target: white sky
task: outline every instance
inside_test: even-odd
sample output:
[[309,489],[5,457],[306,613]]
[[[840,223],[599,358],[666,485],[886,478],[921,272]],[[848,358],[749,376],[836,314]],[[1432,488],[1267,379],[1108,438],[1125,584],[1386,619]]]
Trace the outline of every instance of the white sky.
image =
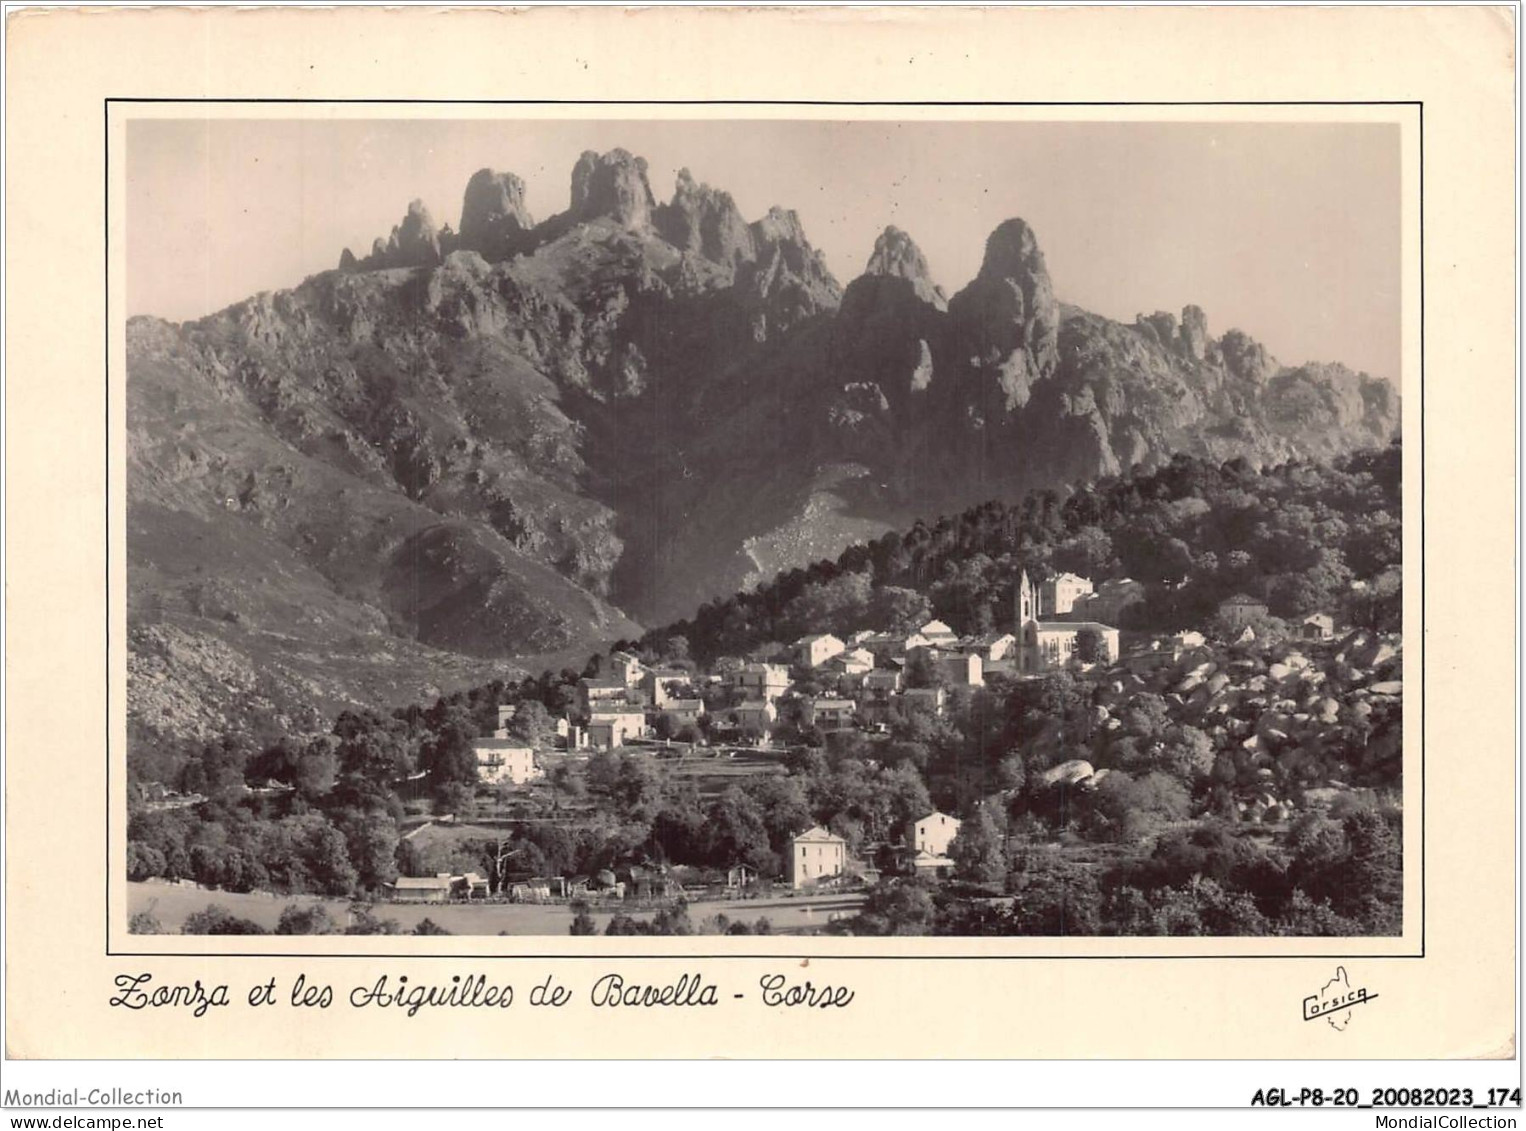
[[1001,220],[1020,215],[1035,228],[1060,299],[1117,319],[1197,302],[1207,312],[1211,334],[1237,326],[1262,341],[1284,363],[1338,361],[1398,380],[1400,344],[1399,136],[1397,126],[1329,124],[650,121],[140,121],[130,122],[127,147],[128,299],[129,310],[179,320],[198,317],[262,290],[284,289],[336,264],[345,245],[361,256],[401,218],[410,199],[422,197],[437,222],[459,227],[461,196],[470,174],[484,166],[515,172],[527,182],[527,204],[538,221],[567,208],[571,168],[581,151],[623,147],[648,159],[654,196],[669,200],[678,168],[731,193],[749,221],[777,203],[798,210],[808,235],[844,284],[860,273],[879,231],[890,222],[910,232],[928,258],[935,279],[952,295],[977,272],[986,236]]

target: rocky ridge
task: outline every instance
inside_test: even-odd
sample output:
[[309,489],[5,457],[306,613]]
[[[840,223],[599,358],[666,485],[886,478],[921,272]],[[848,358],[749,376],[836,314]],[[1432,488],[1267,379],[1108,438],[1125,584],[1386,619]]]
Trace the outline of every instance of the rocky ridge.
[[[477,662],[566,655],[691,611],[700,601],[922,516],[1038,486],[1057,486],[1187,454],[1266,461],[1328,456],[1385,442],[1398,428],[1399,396],[1388,383],[1333,365],[1281,366],[1243,332],[1212,338],[1201,308],[1117,323],[1059,303],[1034,231],[1018,218],[995,229],[976,279],[946,299],[911,236],[889,227],[874,244],[863,274],[843,289],[809,241],[798,213],[777,206],[749,223],[728,194],[680,173],[669,201],[655,201],[643,159],[620,150],[578,158],[565,211],[535,223],[519,177],[483,168],[465,186],[458,230],[439,226],[419,200],[363,260],[345,250],[339,268],[184,326],[137,318],[129,325],[129,519],[139,527],[129,611],[136,625],[214,634],[225,647],[267,657],[285,639],[332,647],[337,633],[408,652],[404,666],[450,655]],[[240,621],[219,620],[190,597],[217,575],[242,580]],[[249,563],[283,563],[280,581],[250,579]]]

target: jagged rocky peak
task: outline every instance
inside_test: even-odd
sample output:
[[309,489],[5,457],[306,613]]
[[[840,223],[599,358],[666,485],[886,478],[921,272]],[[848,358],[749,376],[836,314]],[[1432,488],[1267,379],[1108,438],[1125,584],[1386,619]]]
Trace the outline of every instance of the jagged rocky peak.
[[433,266],[441,262],[440,233],[422,200],[416,199],[409,203],[406,215],[394,233],[397,252],[405,266]]
[[1180,336],[1182,347],[1189,357],[1199,361],[1206,357],[1209,343],[1207,316],[1201,307],[1190,304],[1183,307],[1181,314]]
[[760,245],[771,247],[775,245],[786,244],[810,251],[810,245],[797,212],[774,204],[764,217],[750,225],[750,229]]
[[968,360],[977,368],[993,371],[1005,392],[1009,408],[1025,404],[1032,383],[1053,373],[1058,362],[1059,306],[1036,235],[1025,221],[1016,217],[1000,224],[988,238],[979,275],[948,303]]
[[946,295],[932,280],[925,256],[910,236],[895,226],[887,226],[877,239],[864,271],[867,276],[902,278],[910,282],[917,296],[941,310],[946,308]]
[[463,198],[459,242],[460,247],[477,251],[490,258],[511,254],[523,247],[535,223],[525,204],[526,187],[523,180],[514,174],[482,168],[469,179]]
[[1233,376],[1249,382],[1260,383],[1269,379],[1279,368],[1264,346],[1239,329],[1231,329],[1224,334],[1219,343],[1225,367]]
[[1179,324],[1176,316],[1162,310],[1150,315],[1139,314],[1136,318],[1136,327],[1143,333],[1155,339],[1163,347],[1193,361],[1204,361],[1213,351],[1213,344],[1209,338],[1206,313],[1199,306],[1189,304],[1183,307]]
[[734,267],[756,256],[752,232],[729,193],[695,181],[689,169],[679,170],[672,202],[658,207],[653,219],[659,234],[670,243],[682,250],[696,253],[712,261]]
[[571,214],[576,221],[587,221],[606,216],[632,231],[648,230],[656,206],[648,182],[646,160],[619,148],[602,155],[585,150],[574,167],[571,180]]
[[755,341],[762,341],[779,331],[824,311],[838,309],[843,292],[821,253],[810,245],[797,213],[774,205],[764,217],[748,226],[757,257],[737,272],[738,293],[753,309],[751,331]]
[[1047,267],[1035,233],[1025,220],[1017,217],[1002,222],[988,237],[979,278],[986,279],[1042,280],[1046,285],[1049,281]]
[[370,256],[358,263],[348,249],[342,253],[339,266],[340,271],[371,270],[404,267],[428,267],[438,265],[449,248],[442,246],[454,239],[448,228],[442,233],[437,227],[422,200],[414,199],[409,205],[403,220],[393,228],[387,240],[377,238],[373,243]]
[[759,220],[749,225],[759,264],[767,273],[777,274],[782,271],[808,286],[831,292],[831,305],[835,306],[841,294],[840,286],[828,267],[822,254],[810,244],[797,212],[775,205]]

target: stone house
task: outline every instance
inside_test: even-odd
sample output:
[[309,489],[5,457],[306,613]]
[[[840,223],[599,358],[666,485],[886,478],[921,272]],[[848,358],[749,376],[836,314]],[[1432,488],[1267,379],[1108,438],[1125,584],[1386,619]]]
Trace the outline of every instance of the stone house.
[[1221,603],[1218,611],[1221,618],[1228,624],[1237,628],[1242,627],[1267,616],[1269,611],[1266,602],[1242,593],[1231,596]]
[[1317,613],[1304,618],[1299,629],[1299,636],[1304,639],[1317,640],[1331,640],[1335,634],[1335,626],[1333,618],[1327,614]]
[[748,663],[725,673],[724,681],[727,688],[739,693],[744,700],[759,700],[771,702],[783,696],[791,686],[788,668],[783,665],[767,663]]
[[632,739],[642,737],[645,732],[645,712],[617,709],[595,711],[590,717],[587,729],[589,744],[595,747],[614,749],[622,746]]

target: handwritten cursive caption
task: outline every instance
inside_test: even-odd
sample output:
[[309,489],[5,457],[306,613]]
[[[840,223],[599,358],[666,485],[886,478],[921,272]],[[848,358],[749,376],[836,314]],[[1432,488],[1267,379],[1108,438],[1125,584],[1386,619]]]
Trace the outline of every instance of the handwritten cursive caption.
[[821,1010],[846,1009],[854,1000],[857,992],[847,986],[815,983],[778,973],[765,974],[744,990],[727,989],[699,974],[686,973],[673,981],[645,981],[616,972],[602,974],[581,984],[565,984],[550,974],[528,985],[523,993],[513,984],[479,973],[456,974],[426,981],[399,974],[383,974],[363,983],[342,985],[312,979],[304,972],[285,985],[273,977],[237,991],[230,984],[196,981],[176,983],[157,980],[150,972],[116,974],[108,1005],[128,1011],[172,1010],[200,1019],[229,1009],[358,1010],[412,1017],[431,1011],[468,1009],[505,1010],[517,1007],[537,1009],[714,1008],[729,1002],[775,1009]]

